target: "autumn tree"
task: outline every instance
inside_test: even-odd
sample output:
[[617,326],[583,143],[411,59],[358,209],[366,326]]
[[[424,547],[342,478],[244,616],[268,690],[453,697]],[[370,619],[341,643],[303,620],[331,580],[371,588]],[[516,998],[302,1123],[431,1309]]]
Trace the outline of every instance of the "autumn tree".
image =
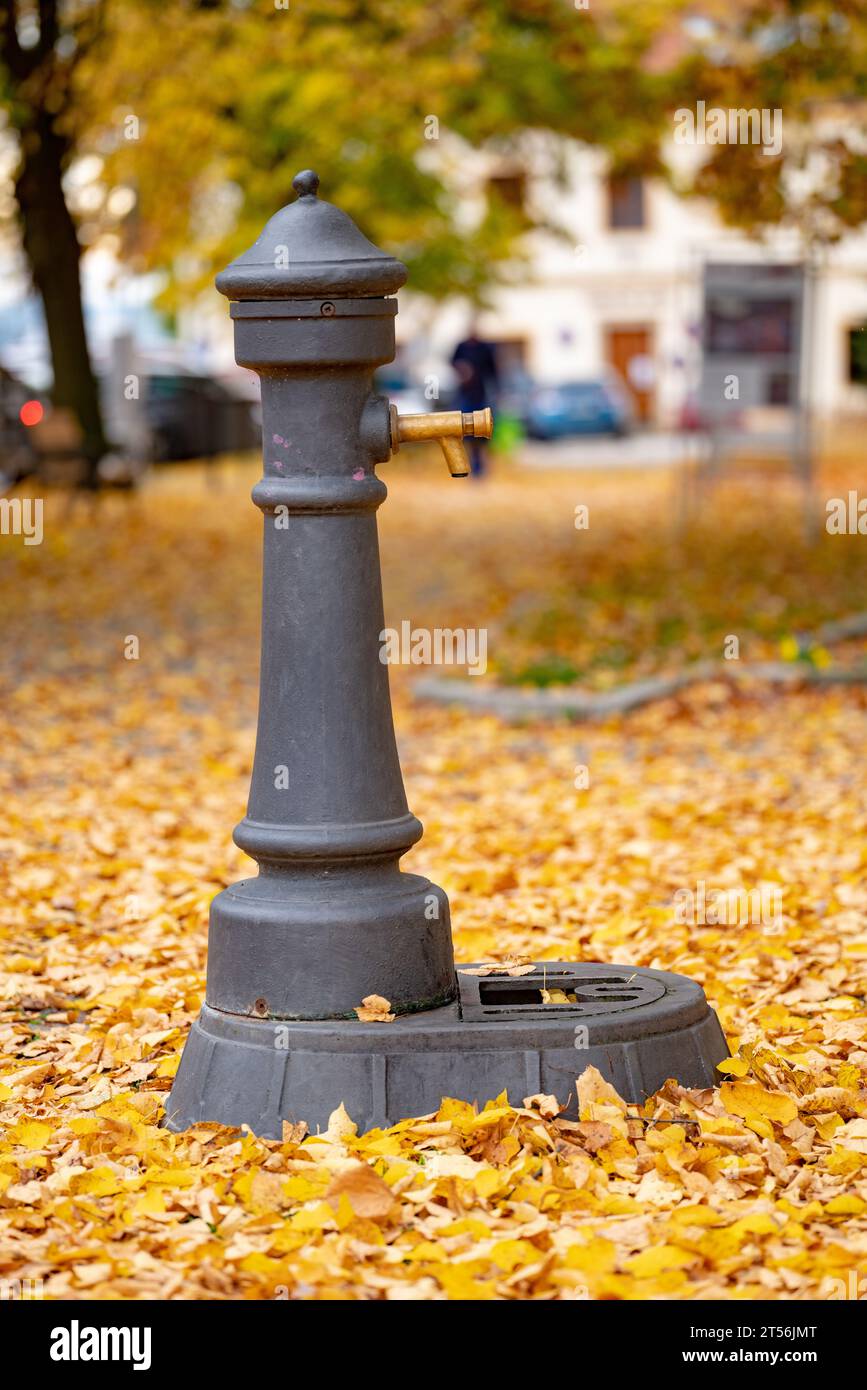
[[53,398],[56,407],[69,409],[80,425],[83,452],[88,464],[87,481],[95,486],[99,459],[106,450],[97,385],[88,350],[81,297],[80,248],[75,223],[64,192],[64,177],[75,154],[86,112],[79,99],[75,77],[83,55],[96,49],[102,29],[103,5],[87,2],[65,4],[58,0],[4,0],[0,10],[0,99],[15,140],[18,160],[14,176],[14,193],[19,215],[22,245],[34,284],[42,301],[54,375]]
[[[694,187],[714,200],[728,220],[753,229],[795,216],[813,234],[836,235],[867,217],[865,153],[816,113],[866,95],[867,17],[859,0],[596,0],[587,9],[557,0],[313,0],[295,0],[287,7],[227,0],[6,0],[0,11],[0,94],[20,157],[14,184],[25,250],[45,311],[55,375],[55,400],[77,414],[92,466],[105,446],[80,303],[79,242],[62,180],[78,154],[89,153],[98,169],[88,221],[133,269],[167,271],[166,306],[177,305],[211,281],[214,271],[255,238],[264,221],[292,196],[291,178],[300,166],[319,167],[327,196],[342,205],[372,239],[409,263],[414,287],[437,297],[458,293],[477,299],[497,277],[507,274],[523,231],[535,223],[532,199],[522,210],[482,191],[463,165],[466,150],[481,147],[496,157],[531,161],[540,147],[555,171],[564,136],[603,147],[617,172],[665,175],[660,148],[675,108],[699,99],[725,106],[782,107],[787,127],[783,154],[775,160],[751,144],[711,148]],[[793,199],[797,169],[815,169],[807,201]]]
[[780,154],[770,157],[759,144],[710,145],[694,184],[694,191],[713,200],[725,222],[754,233],[783,223],[796,227],[808,245],[817,247],[834,241],[867,220],[867,150],[862,139],[867,98],[867,10],[862,0],[706,0],[692,10],[693,34],[690,50],[670,72],[673,104],[686,107],[702,99],[708,108],[750,108],[780,111],[784,128]]
[[218,264],[250,242],[271,212],[291,197],[291,175],[300,165],[319,165],[332,196],[379,242],[409,262],[414,286],[434,295],[477,294],[507,268],[518,235],[533,219],[532,205],[521,215],[489,196],[483,216],[471,223],[462,213],[476,191],[460,166],[461,149],[483,145],[496,156],[523,152],[527,134],[550,133],[553,164],[560,136],[603,147],[618,172],[666,175],[660,149],[676,108],[703,98],[707,105],[782,109],[785,123],[784,150],[774,159],[754,144],[709,147],[694,190],[714,200],[724,219],[752,230],[791,220],[810,237],[835,237],[867,218],[867,155],[851,137],[853,104],[867,96],[867,11],[859,0],[595,0],[587,9],[558,0],[455,0],[300,0],[285,9],[177,2],[173,8],[174,45],[164,52],[158,0],[141,0],[132,8],[113,0],[115,104],[131,101],[143,118],[143,140],[117,147],[106,173],[136,188],[138,210],[125,229],[124,249],[144,266],[170,266],[177,292],[205,282]]
[[[168,303],[181,300],[211,279],[214,269],[249,241],[272,212],[291,197],[291,177],[299,165],[320,164],[330,193],[377,240],[409,261],[415,286],[437,296],[458,292],[477,297],[509,258],[528,217],[493,198],[472,227],[460,216],[463,188],[447,158],[427,158],[441,132],[506,148],[528,127],[561,131],[607,145],[628,161],[654,161],[655,121],[663,110],[658,80],[643,73],[640,59],[665,15],[661,0],[636,8],[617,0],[596,0],[592,14],[554,0],[442,0],[435,8],[416,0],[301,0],[290,7],[245,5],[237,0],[21,0],[4,0],[0,9],[0,97],[19,155],[14,184],[23,248],[44,309],[54,373],[54,401],[78,417],[92,483],[106,446],[81,306],[80,238],[63,179],[82,152],[97,156],[101,169],[87,221],[135,268],[169,270]],[[120,221],[110,191],[120,183],[133,207]]]
[[[460,165],[463,150],[482,145],[506,160],[530,132],[567,134],[605,147],[623,168],[659,169],[658,132],[666,109],[664,81],[641,62],[672,8],[658,0],[637,7],[622,0],[596,0],[589,11],[555,0],[441,0],[435,7],[417,0],[300,0],[287,8],[196,4],[177,0],[172,9],[172,45],[166,48],[159,0],[114,1],[109,13],[113,60],[99,75],[108,124],[91,132],[95,147],[107,150],[105,177],[135,190],[136,208],[122,228],[122,252],[135,266],[171,269],[175,298],[209,281],[215,268],[249,244],[270,214],[292,198],[291,178],[299,167],[315,166],[323,176],[323,195],[340,204],[371,238],[409,263],[414,287],[437,297],[455,293],[477,297],[506,266],[533,215],[490,196],[474,221],[464,214],[480,189]],[[141,121],[140,141],[111,138],[127,110]]]

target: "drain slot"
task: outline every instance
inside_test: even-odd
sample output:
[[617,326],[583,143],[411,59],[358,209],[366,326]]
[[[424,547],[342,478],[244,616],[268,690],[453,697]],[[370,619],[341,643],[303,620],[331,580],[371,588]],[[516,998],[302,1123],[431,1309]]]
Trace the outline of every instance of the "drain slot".
[[[561,966],[540,965],[532,974],[512,978],[471,976],[458,967],[462,1017],[481,1021],[534,1016],[539,1018],[580,1017],[637,1008],[654,1002],[666,992],[659,981],[636,970],[628,970],[619,975],[610,972],[596,973],[593,966],[565,969]],[[549,997],[555,992],[556,1002]]]
[[[536,1004],[548,1007],[565,1007],[561,1001],[558,1005],[550,1004],[544,999],[542,989],[528,988],[510,988],[499,983],[481,982],[479,989],[479,995],[482,1006],[495,1005],[529,1005]],[[580,1004],[597,1002],[599,997],[595,994],[579,993],[577,985],[558,979],[554,986],[557,990],[576,997],[570,1003]],[[622,1002],[635,1001],[640,997],[637,991],[613,993],[610,987],[606,987],[603,996],[605,1000]]]
[[523,987],[519,989],[513,988],[497,983],[481,982],[479,989],[480,1000],[483,1006],[500,1004],[515,1005],[544,1004],[541,989]]

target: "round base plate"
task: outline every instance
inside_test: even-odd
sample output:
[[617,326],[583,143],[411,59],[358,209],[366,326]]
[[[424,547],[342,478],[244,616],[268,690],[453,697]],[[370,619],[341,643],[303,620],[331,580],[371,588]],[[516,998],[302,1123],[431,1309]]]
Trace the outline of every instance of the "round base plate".
[[630,1102],[641,1102],[670,1078],[695,1089],[716,1084],[715,1066],[729,1054],[722,1030],[699,985],[680,975],[638,967],[543,962],[524,975],[474,973],[486,967],[458,966],[459,1000],[442,1008],[398,1017],[393,1023],[255,1020],[204,1006],[191,1031],[167,1106],[166,1125],[176,1132],[203,1121],[246,1126],[261,1137],[282,1138],[282,1121],[305,1121],[313,1133],[326,1127],[330,1113],[342,1102],[361,1131],[437,1110],[445,1096],[482,1104],[506,1090],[513,1103],[538,1092],[557,1096],[567,1115],[576,1113],[575,1080],[591,1064]]

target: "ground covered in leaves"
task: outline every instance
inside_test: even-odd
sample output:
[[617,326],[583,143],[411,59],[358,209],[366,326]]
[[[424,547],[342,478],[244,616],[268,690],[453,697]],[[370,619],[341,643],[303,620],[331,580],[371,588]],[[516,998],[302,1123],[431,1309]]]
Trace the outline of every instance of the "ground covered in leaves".
[[[674,1080],[642,1108],[627,1107],[592,1070],[579,1079],[580,1121],[564,1121],[546,1097],[499,1096],[481,1111],[447,1098],[438,1113],[361,1136],[342,1111],[319,1137],[288,1131],[280,1143],[205,1124],[177,1137],[158,1127],[167,1091],[203,991],[208,900],[246,868],[229,835],[244,809],[255,727],[260,521],[248,498],[252,468],[167,470],[140,495],[67,510],[61,497],[48,500],[43,546],[2,539],[2,747],[0,1051],[0,1280],[14,1292],[21,1280],[51,1298],[848,1298],[867,1291],[867,700],[859,685],[785,691],[710,683],[601,727],[506,725],[412,703],[413,670],[393,670],[396,716],[410,804],[426,823],[426,837],[406,861],[449,890],[459,957],[602,960],[679,969],[704,983],[731,1042],[727,1078],[717,1091],[684,1092]],[[802,538],[798,500],[783,483],[750,480],[707,497],[698,520],[679,531],[673,478],[507,474],[482,488],[396,463],[392,496],[381,514],[388,622],[488,628],[491,671],[505,677],[556,659],[596,685],[722,653],[724,637],[739,635],[742,657],[766,656],[823,622],[865,608],[862,537]],[[778,889],[782,916],[748,926],[678,921],[674,894],[698,885]],[[863,480],[841,465],[823,479],[820,495],[842,495]],[[575,505],[590,505],[590,529],[575,531]],[[139,638],[139,659],[124,659],[127,637]]]

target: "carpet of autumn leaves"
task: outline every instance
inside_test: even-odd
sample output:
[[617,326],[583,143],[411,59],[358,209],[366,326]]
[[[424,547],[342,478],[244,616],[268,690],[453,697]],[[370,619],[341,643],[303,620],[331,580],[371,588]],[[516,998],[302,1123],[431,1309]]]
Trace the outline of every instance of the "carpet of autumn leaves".
[[[247,496],[254,465],[165,470],[138,495],[76,504],[49,497],[43,546],[2,539],[0,926],[0,1280],[40,1280],[46,1298],[837,1298],[867,1273],[867,694],[858,684],[786,690],[711,682],[604,726],[505,724],[412,702],[412,670],[392,670],[396,720],[410,804],[426,823],[426,837],[406,861],[449,891],[460,959],[608,960],[679,970],[703,982],[732,1046],[718,1090],[688,1093],[673,1080],[643,1107],[626,1106],[593,1071],[580,1077],[581,1121],[565,1122],[546,1098],[497,1097],[482,1112],[448,1098],[438,1113],[361,1136],[340,1110],[324,1135],[269,1141],[207,1124],[175,1136],[158,1125],[187,1030],[203,995],[208,900],[248,864],[229,836],[244,806],[255,728],[260,519]],[[673,477],[507,473],[482,487],[453,483],[436,468],[406,463],[384,471],[392,493],[381,514],[387,621],[488,628],[492,679],[562,657],[593,687],[721,653],[724,636],[739,634],[742,659],[766,657],[826,620],[865,609],[863,537],[802,537],[797,496],[781,481],[747,479],[710,493],[690,527],[678,529]],[[780,927],[684,925],[674,918],[673,893],[702,881],[712,887],[773,885],[783,892]],[[819,495],[845,495],[863,476],[841,461],[823,477]],[[591,506],[591,529],[575,532],[575,504]],[[575,765],[590,768],[590,789],[575,790]],[[139,660],[124,660],[126,636],[139,637]],[[857,642],[833,656],[860,662]]]

